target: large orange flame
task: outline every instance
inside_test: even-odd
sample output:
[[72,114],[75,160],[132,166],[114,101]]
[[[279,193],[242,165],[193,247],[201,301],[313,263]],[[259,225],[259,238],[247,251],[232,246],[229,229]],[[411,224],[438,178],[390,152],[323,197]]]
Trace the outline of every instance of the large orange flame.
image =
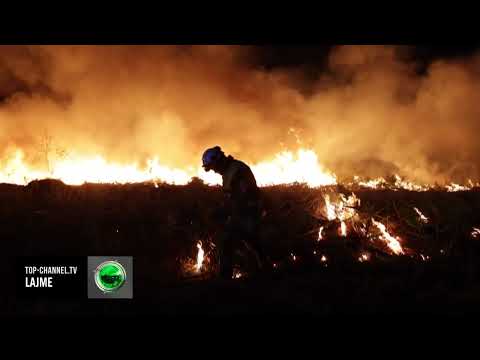
[[[33,180],[51,178],[62,180],[65,184],[78,185],[88,182],[93,183],[130,183],[151,182],[156,186],[161,182],[178,185],[188,184],[193,177],[197,177],[209,185],[221,185],[221,176],[212,172],[205,172],[199,165],[185,168],[172,168],[161,164],[158,158],[154,157],[142,164],[136,163],[119,163],[111,162],[99,155],[95,156],[86,156],[71,154],[66,158],[53,160],[49,163],[48,170],[42,170],[34,168],[25,161],[25,155],[21,150],[17,150],[10,158],[0,164],[0,183],[7,183],[25,185]],[[297,183],[303,183],[311,187],[317,187],[338,184],[336,175],[323,167],[318,160],[317,154],[312,149],[300,149],[295,152],[287,151],[280,152],[272,159],[251,165],[259,186],[264,186]],[[394,184],[387,184],[386,180],[382,178],[365,181],[356,176],[354,183],[359,186],[376,189],[391,186],[395,189],[403,189],[413,191],[427,191],[434,187],[427,185],[421,185],[407,181],[396,175]],[[480,185],[470,180],[468,185],[448,184],[443,188],[448,191],[464,191]],[[339,218],[338,210],[332,205],[327,205],[327,215],[329,219]],[[342,199],[344,204],[348,205],[349,199]]]

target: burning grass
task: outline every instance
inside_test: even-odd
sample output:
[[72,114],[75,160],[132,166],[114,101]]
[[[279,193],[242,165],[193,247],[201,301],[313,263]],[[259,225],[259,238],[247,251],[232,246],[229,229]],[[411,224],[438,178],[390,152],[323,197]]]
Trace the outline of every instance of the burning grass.
[[[135,256],[135,272],[142,275],[136,280],[137,294],[150,294],[152,283],[159,288],[178,283],[187,277],[210,278],[216,268],[216,237],[221,226],[215,216],[215,210],[222,197],[221,189],[195,182],[180,186],[147,183],[126,185],[88,184],[80,186],[68,186],[56,181],[43,181],[24,186],[0,184],[0,215],[3,221],[0,233],[5,252],[14,255],[71,255],[122,254]],[[464,268],[464,278],[480,279],[479,225],[480,221],[480,192],[474,190],[458,192],[432,190],[419,192],[403,190],[348,189],[337,185],[315,188],[297,184],[273,186],[262,188],[264,211],[262,221],[261,242],[271,260],[271,272],[281,272],[304,268],[317,268],[323,271],[344,271],[345,267],[355,266],[364,268],[386,263],[401,270],[404,262],[420,265],[437,263],[457,273]],[[234,277],[238,282],[249,277],[239,257]]]

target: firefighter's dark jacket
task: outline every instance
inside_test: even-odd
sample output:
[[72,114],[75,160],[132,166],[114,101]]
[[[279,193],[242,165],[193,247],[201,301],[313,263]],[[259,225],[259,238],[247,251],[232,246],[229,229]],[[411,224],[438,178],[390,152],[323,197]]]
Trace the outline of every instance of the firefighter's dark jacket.
[[222,175],[223,183],[223,188],[225,195],[225,202],[226,210],[231,217],[253,216],[257,216],[260,209],[260,193],[254,176],[248,165],[228,155],[226,168]]

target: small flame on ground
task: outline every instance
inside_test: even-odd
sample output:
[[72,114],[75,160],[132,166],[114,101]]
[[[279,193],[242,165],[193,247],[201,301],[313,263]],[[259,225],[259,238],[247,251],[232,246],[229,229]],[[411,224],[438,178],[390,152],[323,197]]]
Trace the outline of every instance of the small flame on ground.
[[358,177],[357,176],[353,179],[358,182],[358,185],[369,188],[376,189],[383,187],[386,183],[386,181],[384,178],[380,178],[374,179],[367,181],[358,181]]
[[360,232],[364,235],[368,234],[367,233],[367,225],[365,223],[361,223],[360,228]]
[[469,187],[460,185],[455,183],[451,183],[450,185],[446,185],[446,188],[448,192],[465,191],[469,190],[470,189]]
[[335,207],[330,201],[330,197],[328,194],[324,196],[325,201],[325,205],[326,209],[327,219],[331,221],[335,219],[336,217],[335,211]]
[[202,243],[199,241],[197,244],[198,251],[197,256],[196,271],[199,272],[200,272],[203,264],[204,258],[204,251],[202,247]]
[[347,233],[347,227],[345,222],[343,221],[341,221],[340,231],[340,235],[344,237],[346,237]]
[[476,238],[480,238],[480,228],[473,227],[473,229],[471,233],[471,236],[476,239]]
[[370,259],[370,258],[369,254],[365,253],[362,253],[364,254],[360,254],[362,255],[358,258],[359,262],[363,262],[371,260]]
[[238,279],[242,277],[243,277],[243,273],[237,269],[234,269],[234,273],[232,277],[234,279]]
[[[419,192],[428,191],[434,189],[435,187],[431,185],[423,184],[423,185],[408,181],[403,179],[398,175],[396,174],[394,175],[395,181],[393,184],[388,182],[385,178],[381,177],[373,179],[366,181],[361,181],[358,176],[354,176],[354,184],[364,187],[375,189],[391,189],[396,190],[400,189]],[[475,184],[470,178],[468,181],[468,185],[461,185],[454,183],[447,184],[443,188],[449,192],[466,191],[479,186],[479,182]]]
[[380,231],[381,232],[380,239],[386,242],[388,247],[397,255],[404,254],[404,252],[399,241],[398,237],[396,238],[389,234],[387,230],[386,231],[386,226],[380,222],[375,221],[372,217],[372,222]]
[[322,226],[321,226],[318,233],[318,241],[321,241],[323,238],[323,233],[322,235],[324,227]]
[[410,182],[402,179],[399,175],[396,174],[394,175],[395,181],[393,184],[389,184],[385,178],[381,177],[367,181],[359,181],[357,176],[356,180],[360,186],[376,189],[390,188],[397,189],[402,189],[412,191],[426,191],[432,188],[426,185],[421,185]]
[[428,223],[429,221],[429,219],[425,216],[424,215],[418,208],[414,207],[415,212],[418,214],[419,221],[423,222],[424,223]]
[[423,254],[420,254],[420,258],[421,257],[423,261],[427,261],[430,260],[430,256],[426,255],[425,257]]
[[430,189],[430,187],[425,185],[420,185],[410,182],[403,180],[400,176],[396,175],[395,176],[395,187],[407,190],[414,191],[426,191]]
[[[330,199],[329,194],[324,195],[325,207],[325,211],[327,219],[331,221],[338,219],[340,222],[339,232],[340,236],[346,237],[347,233],[347,227],[345,221],[355,216],[356,214],[356,209],[353,207],[360,205],[360,200],[353,192],[352,195],[347,198],[342,194],[340,194],[340,200],[334,203]],[[319,240],[323,239],[322,233],[323,227],[321,227],[319,233],[318,241]]]
[[323,254],[320,260],[322,262],[326,262],[327,260],[326,256],[324,255]]

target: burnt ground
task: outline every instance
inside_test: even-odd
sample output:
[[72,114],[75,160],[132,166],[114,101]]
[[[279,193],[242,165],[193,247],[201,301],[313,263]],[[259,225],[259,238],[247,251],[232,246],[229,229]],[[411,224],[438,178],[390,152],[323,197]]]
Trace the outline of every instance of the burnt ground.
[[[51,316],[130,316],[155,314],[176,316],[199,315],[286,314],[316,316],[416,314],[469,315],[476,314],[480,298],[480,239],[473,239],[470,234],[473,226],[480,226],[480,192],[476,190],[452,193],[440,191],[420,192],[355,189],[362,202],[358,212],[365,220],[373,216],[386,224],[390,230],[400,237],[409,256],[392,256],[380,246],[371,247],[364,239],[350,235],[345,239],[327,231],[328,239],[318,243],[318,208],[323,206],[322,193],[331,191],[351,193],[339,187],[312,189],[300,185],[263,188],[265,212],[261,241],[268,254],[277,267],[256,276],[224,281],[207,278],[185,278],[181,264],[182,259],[195,257],[197,240],[214,240],[218,224],[215,220],[215,210],[222,196],[219,188],[206,186],[195,182],[185,186],[159,185],[158,189],[151,184],[67,186],[55,181],[41,181],[26,186],[0,184],[0,236],[6,261],[1,264],[3,274],[12,274],[16,256],[41,255],[66,256],[109,255],[134,257],[134,300],[30,300],[18,298],[15,290],[14,276],[5,276],[6,289],[12,289],[1,295],[1,315],[8,316],[46,315]],[[429,224],[419,224],[412,209],[415,205],[431,219]],[[371,255],[371,261],[360,263],[357,257],[367,249]],[[326,263],[319,260],[323,254],[329,259]],[[420,253],[429,259],[425,262],[419,258]]]

